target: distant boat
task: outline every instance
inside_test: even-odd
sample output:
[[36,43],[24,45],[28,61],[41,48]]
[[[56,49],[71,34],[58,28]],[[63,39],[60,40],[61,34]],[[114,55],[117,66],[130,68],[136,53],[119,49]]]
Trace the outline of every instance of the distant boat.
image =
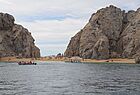
[[37,65],[37,63],[31,62],[18,62],[18,65]]

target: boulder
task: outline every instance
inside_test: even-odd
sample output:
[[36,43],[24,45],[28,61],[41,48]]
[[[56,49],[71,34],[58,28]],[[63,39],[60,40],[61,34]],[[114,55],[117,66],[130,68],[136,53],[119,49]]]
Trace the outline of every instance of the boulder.
[[10,27],[11,29],[14,24],[15,19],[14,18],[12,15],[6,13],[4,14],[5,13],[0,13],[0,29],[3,30],[8,30]]
[[136,64],[140,64],[140,57],[139,56],[135,58],[135,62]]

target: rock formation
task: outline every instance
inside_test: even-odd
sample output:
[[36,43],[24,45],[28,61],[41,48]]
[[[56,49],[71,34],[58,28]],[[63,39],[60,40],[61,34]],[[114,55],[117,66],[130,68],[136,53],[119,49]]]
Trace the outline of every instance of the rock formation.
[[73,37],[72,37],[70,42],[64,54],[66,57],[79,56],[83,58],[89,58],[100,59],[117,58],[121,57],[126,58],[135,58],[136,56],[140,56],[140,12],[140,8],[135,11],[132,10],[127,12],[123,11],[119,8],[116,7],[112,5],[108,6],[110,7],[103,8],[99,10],[95,13],[93,14],[88,23],[84,28]]
[[33,37],[32,37],[30,32],[27,29],[20,25],[15,24],[14,22],[15,20],[13,16],[6,13],[0,13],[0,57],[18,56],[25,57],[40,57],[40,52],[39,48],[35,46]]

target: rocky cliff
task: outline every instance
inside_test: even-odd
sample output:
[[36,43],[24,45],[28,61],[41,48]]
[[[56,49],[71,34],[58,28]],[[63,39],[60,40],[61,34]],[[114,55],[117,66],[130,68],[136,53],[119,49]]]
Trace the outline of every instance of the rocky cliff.
[[137,56],[140,56],[140,15],[140,9],[138,9],[135,11],[132,10],[127,12],[123,11],[119,8],[116,7],[112,5],[108,6],[110,7],[103,8],[99,10],[91,16],[91,17],[87,25],[79,32],[73,37],[72,37],[70,42],[65,52],[65,56],[70,57],[75,56],[79,56],[83,58],[106,59],[111,58],[117,58],[121,57],[126,58],[133,58]]
[[40,52],[39,48],[35,46],[33,37],[32,37],[30,32],[27,29],[20,25],[14,23],[15,20],[13,16],[6,13],[0,13],[0,57],[14,56],[29,57],[40,57]]

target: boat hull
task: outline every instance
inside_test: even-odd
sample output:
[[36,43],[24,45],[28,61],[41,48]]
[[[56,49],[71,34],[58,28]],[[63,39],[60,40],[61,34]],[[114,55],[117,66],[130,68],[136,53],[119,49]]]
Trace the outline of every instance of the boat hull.
[[18,63],[18,65],[37,65],[37,63]]

